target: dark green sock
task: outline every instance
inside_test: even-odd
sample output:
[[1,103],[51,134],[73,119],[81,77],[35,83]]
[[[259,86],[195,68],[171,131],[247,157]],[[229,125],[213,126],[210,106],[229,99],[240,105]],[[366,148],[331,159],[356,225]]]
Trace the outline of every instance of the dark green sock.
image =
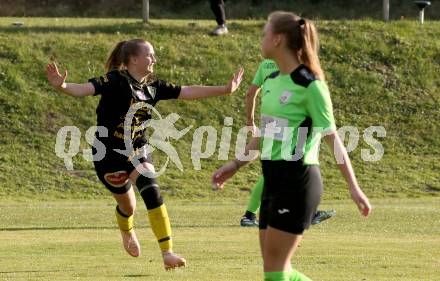
[[264,185],[264,178],[265,177],[261,176],[260,177],[252,190],[250,198],[248,203],[247,210],[251,213],[252,213],[256,214],[259,208],[261,203],[261,199]]
[[289,277],[291,273],[289,272],[265,272],[264,275],[265,278],[264,281],[287,281],[291,280]]

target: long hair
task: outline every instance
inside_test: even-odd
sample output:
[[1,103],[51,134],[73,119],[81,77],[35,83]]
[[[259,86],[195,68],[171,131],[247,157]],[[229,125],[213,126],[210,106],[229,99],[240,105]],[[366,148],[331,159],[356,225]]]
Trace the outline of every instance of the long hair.
[[287,47],[295,53],[300,63],[306,65],[318,79],[325,80],[325,76],[320,64],[318,55],[319,45],[319,40],[317,31],[313,22],[307,19],[303,19],[294,13],[288,12],[279,11],[269,14],[269,21],[271,25],[273,33],[285,35]]
[[131,56],[135,56],[139,54],[140,50],[140,46],[143,44],[148,44],[148,42],[142,39],[133,39],[126,41],[120,41],[115,47],[110,54],[107,60],[105,65],[106,71],[109,71],[117,69],[120,70],[127,65]]

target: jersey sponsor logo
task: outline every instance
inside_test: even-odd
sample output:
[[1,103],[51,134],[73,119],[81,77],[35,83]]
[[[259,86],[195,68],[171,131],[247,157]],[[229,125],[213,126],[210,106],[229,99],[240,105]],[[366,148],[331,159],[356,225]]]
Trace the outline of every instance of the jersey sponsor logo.
[[283,209],[278,209],[278,213],[282,215],[283,214],[291,212],[289,211],[291,210],[285,208]]
[[287,103],[290,98],[293,94],[292,93],[288,91],[284,91],[280,97],[279,100],[280,104],[282,104],[283,105]]
[[114,187],[121,187],[125,186],[128,182],[129,177],[127,172],[125,171],[116,171],[118,172],[106,173],[104,176],[105,181]]

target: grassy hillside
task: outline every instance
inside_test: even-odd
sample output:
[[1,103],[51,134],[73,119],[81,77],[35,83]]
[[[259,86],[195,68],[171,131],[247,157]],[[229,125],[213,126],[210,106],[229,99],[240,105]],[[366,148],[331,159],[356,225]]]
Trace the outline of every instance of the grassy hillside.
[[[254,0],[235,0],[225,2],[225,10],[227,19],[259,19],[266,18],[268,11],[279,10],[294,10],[306,17],[332,20],[337,19],[358,19],[369,18],[382,19],[382,1],[378,0],[278,0],[274,1]],[[3,0],[0,16],[62,17],[95,17],[142,18],[142,0],[108,0],[104,1],[84,0],[79,1],[71,0],[58,1],[54,0],[42,0],[24,1]],[[161,1],[150,1],[150,16],[154,19],[208,19],[213,21],[214,17],[210,10],[209,0],[182,0],[178,1],[168,0]],[[411,18],[418,18],[418,9],[412,0],[390,0],[390,19]],[[431,6],[424,11],[427,19],[436,20],[440,18],[440,0],[431,0]]]
[[[223,84],[240,64],[246,69],[246,78],[239,92],[232,96],[192,102],[169,101],[160,103],[159,110],[163,116],[175,111],[182,117],[177,123],[178,127],[212,125],[221,131],[224,116],[234,117],[234,132],[244,125],[244,95],[260,60],[259,45],[262,21],[234,21],[230,23],[231,35],[221,38],[213,38],[205,35],[213,25],[211,21],[157,20],[146,26],[135,20],[113,19],[26,19],[24,27],[18,28],[10,25],[17,18],[0,18],[0,194],[1,198],[31,197],[40,199],[58,197],[96,197],[108,195],[95,176],[92,163],[84,160],[81,154],[74,158],[74,172],[66,171],[63,160],[57,157],[54,150],[57,132],[61,126],[76,125],[82,133],[81,148],[88,148],[84,136],[87,129],[95,124],[95,108],[99,99],[93,97],[77,99],[61,95],[50,88],[44,77],[45,64],[52,58],[69,70],[68,82],[79,82],[103,73],[103,63],[110,49],[120,40],[137,37],[145,38],[154,44],[158,58],[156,70],[159,77],[180,84]],[[422,27],[411,21],[402,21],[386,24],[376,21],[318,21],[317,25],[321,33],[322,45],[321,57],[332,95],[338,127],[350,125],[358,128],[361,134],[370,126],[383,126],[387,133],[385,138],[378,138],[386,151],[380,162],[364,162],[361,158],[361,148],[373,150],[361,137],[360,146],[351,154],[359,180],[368,195],[374,197],[440,195],[440,124],[440,22],[430,22]],[[202,171],[195,171],[189,158],[194,129],[182,139],[174,143],[180,154],[185,169],[182,173],[172,164],[159,180],[166,195],[202,200],[213,196],[209,185],[211,172],[224,161],[217,161],[218,151],[209,160],[202,160]],[[346,186],[327,150],[323,145],[322,168],[326,189],[325,198],[347,198]],[[226,198],[244,199],[259,173],[258,162],[242,170],[222,194]],[[235,147],[234,143],[231,147],[231,158]],[[164,158],[157,157],[160,163]]]

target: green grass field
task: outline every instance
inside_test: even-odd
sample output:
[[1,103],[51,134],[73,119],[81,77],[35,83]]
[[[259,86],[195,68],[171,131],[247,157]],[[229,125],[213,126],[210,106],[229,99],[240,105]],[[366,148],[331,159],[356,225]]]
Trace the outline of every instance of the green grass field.
[[[167,273],[163,269],[158,249],[144,214],[146,209],[140,203],[136,214],[137,229],[143,252],[139,258],[131,258],[124,252],[113,216],[113,201],[96,201],[62,200],[64,201],[30,203],[0,202],[0,280],[186,280],[191,281],[262,280],[262,270],[256,229],[245,229],[238,226],[238,221],[245,206],[239,203],[221,203],[215,202],[196,203],[174,200],[167,203],[174,228],[175,249],[188,259],[188,268]],[[301,246],[292,260],[294,266],[317,281],[419,281],[440,280],[440,199],[432,199],[413,199],[373,200],[375,208],[370,218],[361,218],[351,201],[342,200],[325,202],[320,208],[326,209],[335,208],[338,214],[330,220],[311,228],[306,234]]]
[[[96,98],[73,99],[55,92],[45,80],[44,67],[52,59],[69,69],[69,82],[81,82],[103,73],[103,64],[111,48],[120,40],[141,37],[153,42],[158,59],[156,70],[158,77],[180,84],[223,84],[240,64],[245,67],[245,79],[240,90],[232,96],[193,102],[164,102],[157,107],[163,116],[175,111],[182,117],[177,123],[178,127],[211,125],[220,131],[225,116],[234,117],[233,141],[229,155],[233,157],[236,132],[245,124],[244,103],[245,92],[260,61],[259,42],[263,20],[233,20],[229,22],[230,35],[220,38],[206,36],[213,26],[213,21],[177,20],[154,20],[146,26],[136,19],[0,18],[0,280],[242,280],[262,280],[262,269],[256,229],[243,229],[237,226],[250,190],[260,173],[258,162],[242,169],[223,192],[211,192],[210,174],[225,161],[217,160],[218,150],[210,159],[202,160],[202,171],[194,171],[190,156],[192,132],[175,143],[184,166],[182,173],[172,163],[159,181],[170,212],[175,234],[175,249],[189,260],[188,268],[170,273],[163,270],[157,246],[154,241],[140,202],[137,213],[138,232],[144,251],[140,258],[131,258],[123,251],[113,217],[114,203],[95,175],[92,163],[84,160],[81,153],[73,159],[75,171],[68,172],[54,150],[57,132],[63,126],[77,126],[82,134],[81,149],[88,148],[83,135],[95,122]],[[338,212],[335,218],[310,230],[293,260],[295,266],[316,281],[440,280],[440,107],[440,22],[427,21],[422,28],[413,19],[388,23],[372,20],[339,20],[335,21],[316,21],[322,40],[321,57],[333,100],[337,126],[356,126],[362,134],[369,126],[384,126],[388,136],[379,140],[386,151],[380,162],[366,162],[361,159],[361,149],[372,149],[361,139],[355,152],[350,153],[359,182],[375,207],[371,219],[362,219],[349,199],[347,188],[326,147],[321,150],[321,165],[325,188],[322,209],[334,208]],[[11,26],[15,21],[25,21],[22,28]]]

